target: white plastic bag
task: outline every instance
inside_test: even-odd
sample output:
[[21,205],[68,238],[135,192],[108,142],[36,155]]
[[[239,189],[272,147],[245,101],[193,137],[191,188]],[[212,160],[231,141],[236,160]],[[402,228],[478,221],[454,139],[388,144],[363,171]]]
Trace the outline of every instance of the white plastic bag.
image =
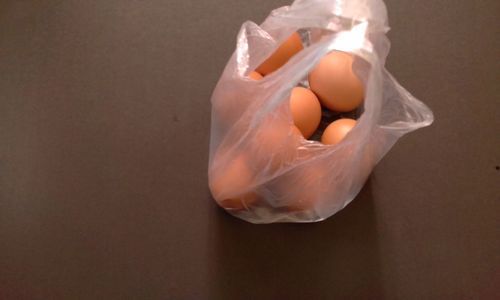
[[[323,220],[345,207],[358,193],[375,165],[402,135],[432,123],[433,116],[431,111],[396,82],[384,67],[390,45],[385,33],[389,30],[385,5],[381,0],[297,0],[291,5],[274,10],[260,26],[250,22],[244,23],[238,36],[236,50],[230,59],[212,95],[212,116],[209,167],[209,186],[216,201],[233,215],[253,223],[292,222],[311,222]],[[356,56],[352,69],[364,83],[365,96],[360,118],[351,132],[337,145],[324,145],[319,142],[306,140],[291,129],[292,120],[289,108],[289,98],[291,89],[299,84],[307,85],[307,75],[320,59],[333,50],[345,51]],[[275,72],[258,81],[251,80],[246,76],[268,57],[289,36],[296,31],[300,33],[306,47]]]

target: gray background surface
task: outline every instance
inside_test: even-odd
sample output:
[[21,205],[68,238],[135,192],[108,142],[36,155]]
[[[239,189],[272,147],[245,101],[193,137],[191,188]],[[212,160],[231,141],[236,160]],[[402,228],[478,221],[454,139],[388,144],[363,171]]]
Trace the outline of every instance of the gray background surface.
[[337,215],[321,223],[306,225],[288,224],[255,226],[231,217],[216,206],[207,189],[207,168],[210,115],[209,96],[233,49],[238,28],[247,18],[260,23],[271,9],[290,3],[284,0],[212,1],[174,0],[128,1],[28,1],[0,0],[0,299],[500,299],[500,197],[499,35],[500,1],[425,1],[387,0],[390,18],[392,47],[387,66],[400,82],[433,109],[436,119],[434,125],[402,138],[378,166],[357,199]]

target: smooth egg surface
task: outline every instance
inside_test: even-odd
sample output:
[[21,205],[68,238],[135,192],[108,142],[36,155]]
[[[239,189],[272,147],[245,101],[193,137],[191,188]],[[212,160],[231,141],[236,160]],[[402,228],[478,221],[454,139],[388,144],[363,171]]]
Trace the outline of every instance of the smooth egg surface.
[[334,145],[340,142],[352,129],[356,124],[356,120],[345,118],[334,121],[325,129],[321,138],[321,143],[328,145]]
[[301,87],[295,87],[292,91],[290,99],[290,109],[295,126],[299,129],[303,136],[307,139],[315,132],[319,125],[321,120],[321,105],[315,94],[309,89]]
[[282,44],[281,44],[277,50],[258,67],[257,67],[256,71],[264,76],[268,75],[278,69],[282,66],[293,56],[299,52],[303,49],[303,47],[300,35],[296,31]]
[[347,53],[338,51],[333,51],[321,59],[309,75],[309,82],[311,90],[316,94],[323,105],[328,109],[339,112],[348,112],[354,110],[362,103],[364,96],[364,89],[361,81],[354,73],[352,69],[353,61],[353,56]]

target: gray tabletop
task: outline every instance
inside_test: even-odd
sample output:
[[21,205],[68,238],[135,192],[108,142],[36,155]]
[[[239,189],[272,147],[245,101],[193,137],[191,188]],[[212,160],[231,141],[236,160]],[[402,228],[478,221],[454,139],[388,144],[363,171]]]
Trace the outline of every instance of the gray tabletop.
[[235,37],[242,22],[249,19],[260,23],[271,9],[290,3],[286,0],[212,1],[161,0],[141,1],[28,1],[0,0],[0,299],[500,299],[500,194],[499,37],[500,1],[425,1],[388,0],[392,47],[387,66],[400,82],[434,110],[435,124],[404,137],[380,163],[357,198],[344,210],[324,222],[313,224],[252,225],[230,216],[216,206],[207,188],[207,169],[210,116],[209,97],[235,44]]

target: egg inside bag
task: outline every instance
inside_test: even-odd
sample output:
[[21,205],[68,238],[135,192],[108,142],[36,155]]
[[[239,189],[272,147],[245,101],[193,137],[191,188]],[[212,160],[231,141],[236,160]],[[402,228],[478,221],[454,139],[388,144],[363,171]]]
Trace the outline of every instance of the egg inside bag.
[[380,0],[296,0],[290,5],[273,10],[261,25],[248,21],[243,24],[237,37],[236,50],[230,58],[216,86],[211,99],[212,111],[209,162],[208,171],[209,187],[216,202],[232,215],[252,223],[295,222],[317,222],[329,217],[343,208],[354,199],[377,163],[404,134],[429,125],[434,121],[430,109],[404,89],[384,67],[390,46],[387,34],[389,28],[385,4]]

